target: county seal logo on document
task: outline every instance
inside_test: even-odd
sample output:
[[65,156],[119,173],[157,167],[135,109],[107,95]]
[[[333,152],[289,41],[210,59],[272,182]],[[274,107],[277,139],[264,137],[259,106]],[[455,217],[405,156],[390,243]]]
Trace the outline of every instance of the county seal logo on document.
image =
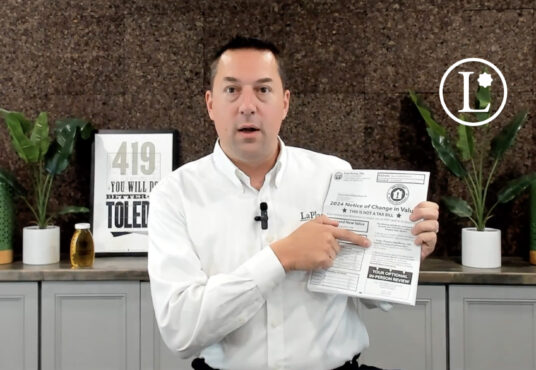
[[389,189],[387,193],[387,200],[391,203],[396,205],[401,204],[406,202],[409,197],[409,191],[407,187],[405,185],[401,184],[397,184],[389,188]]

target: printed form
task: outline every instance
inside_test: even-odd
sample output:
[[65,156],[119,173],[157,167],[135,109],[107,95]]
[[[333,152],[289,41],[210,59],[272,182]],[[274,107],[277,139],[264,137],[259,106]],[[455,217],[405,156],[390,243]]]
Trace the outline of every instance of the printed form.
[[312,291],[342,294],[359,297],[411,305],[415,305],[420,265],[421,247],[414,244],[415,236],[410,233],[415,223],[409,220],[409,216],[416,205],[427,198],[429,172],[381,170],[353,170],[333,173],[323,208],[323,213],[339,222],[339,228],[345,228],[365,236],[371,240],[371,247],[365,248],[339,240],[341,250],[335,259],[332,268],[313,271],[309,277],[308,288]]

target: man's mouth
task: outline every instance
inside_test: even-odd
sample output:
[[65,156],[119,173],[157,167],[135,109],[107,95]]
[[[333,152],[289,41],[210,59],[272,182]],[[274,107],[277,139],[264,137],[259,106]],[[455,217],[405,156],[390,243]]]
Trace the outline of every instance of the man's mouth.
[[238,129],[239,132],[249,133],[257,131],[259,131],[259,129],[253,126],[245,126]]

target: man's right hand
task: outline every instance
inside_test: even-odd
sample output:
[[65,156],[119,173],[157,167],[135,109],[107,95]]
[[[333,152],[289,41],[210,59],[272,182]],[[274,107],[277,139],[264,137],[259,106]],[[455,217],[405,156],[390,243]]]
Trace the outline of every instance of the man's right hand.
[[347,241],[358,245],[364,247],[370,246],[370,241],[365,237],[346,229],[339,229],[337,221],[331,219],[324,215],[322,215],[312,220],[307,222],[299,227],[287,237],[275,242],[270,245],[286,271],[295,270],[312,270],[322,268],[328,268],[333,265],[333,261],[340,249],[337,239]]

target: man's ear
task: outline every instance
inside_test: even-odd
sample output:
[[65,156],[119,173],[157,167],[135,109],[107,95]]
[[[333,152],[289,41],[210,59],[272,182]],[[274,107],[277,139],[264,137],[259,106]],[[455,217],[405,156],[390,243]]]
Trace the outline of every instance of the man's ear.
[[212,91],[211,90],[207,90],[205,94],[205,100],[207,109],[210,119],[214,121],[212,105],[213,103],[212,95]]
[[283,104],[283,110],[284,110],[282,119],[284,120],[286,117],[289,109],[290,99],[290,90],[286,90],[284,91]]

